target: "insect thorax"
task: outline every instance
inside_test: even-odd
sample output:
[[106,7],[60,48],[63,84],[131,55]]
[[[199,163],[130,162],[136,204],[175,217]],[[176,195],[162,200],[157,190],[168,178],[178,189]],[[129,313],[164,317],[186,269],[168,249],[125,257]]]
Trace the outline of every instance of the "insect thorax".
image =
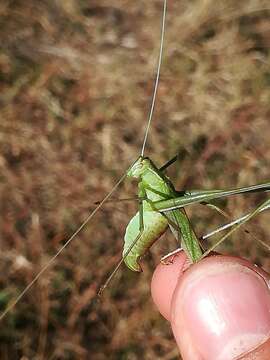
[[140,187],[143,187],[148,199],[152,201],[157,201],[172,198],[175,192],[174,187],[164,173],[159,170],[156,166],[149,158],[140,156],[135,162],[128,172],[126,176],[140,179]]

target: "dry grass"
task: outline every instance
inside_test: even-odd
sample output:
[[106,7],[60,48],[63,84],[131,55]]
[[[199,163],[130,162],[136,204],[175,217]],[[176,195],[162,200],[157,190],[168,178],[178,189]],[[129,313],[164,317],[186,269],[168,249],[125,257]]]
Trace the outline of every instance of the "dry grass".
[[[162,1],[104,0],[86,2],[71,0],[61,2],[5,0],[0,3],[0,119],[0,204],[1,218],[0,305],[2,309],[18,294],[85,218],[95,202],[103,197],[139,153],[152,90],[159,38]],[[269,142],[270,86],[269,46],[270,40],[269,3],[263,0],[243,1],[169,1],[165,52],[156,111],[147,152],[159,165],[179,151],[182,159],[169,173],[178,188],[217,188],[241,186],[269,180],[270,150]],[[105,207],[1,324],[0,343],[0,359],[160,359],[171,360],[179,357],[168,325],[156,311],[150,299],[149,284],[154,265],[162,254],[175,246],[173,242],[164,238],[143,263],[144,273],[138,276],[123,268],[100,304],[94,301],[97,289],[110,271],[121,253],[123,232],[137,205],[133,203],[122,203]],[[240,232],[220,250],[244,256],[269,269],[268,254]],[[197,206],[190,209],[189,214],[198,233],[205,233],[222,222],[222,218]],[[254,207],[263,196],[250,195],[246,197],[234,197],[221,203],[234,217]],[[270,230],[268,213],[253,221],[253,231],[265,241]],[[122,187],[115,196],[120,198],[134,193],[136,187],[129,184]]]

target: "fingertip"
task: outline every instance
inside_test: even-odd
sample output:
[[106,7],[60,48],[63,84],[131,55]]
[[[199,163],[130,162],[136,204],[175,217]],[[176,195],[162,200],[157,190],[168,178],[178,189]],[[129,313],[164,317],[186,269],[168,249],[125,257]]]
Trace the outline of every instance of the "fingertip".
[[183,269],[187,259],[183,251],[181,253],[172,256],[171,261],[172,262],[165,265],[161,263],[157,266],[153,274],[151,285],[151,292],[153,300],[159,311],[169,322],[170,320],[171,302],[174,291],[180,276],[183,272]]
[[225,256],[211,256],[190,267],[176,286],[171,304],[171,321],[174,335],[184,358],[191,359],[201,356],[201,358],[224,360],[234,358],[257,347],[269,337],[270,329],[270,295],[268,285],[268,279],[262,271],[248,262],[240,258]]

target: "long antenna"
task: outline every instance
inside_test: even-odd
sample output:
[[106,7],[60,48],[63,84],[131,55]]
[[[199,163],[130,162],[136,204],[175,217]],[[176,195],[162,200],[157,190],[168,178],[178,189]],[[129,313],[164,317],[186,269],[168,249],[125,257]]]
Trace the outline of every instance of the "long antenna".
[[28,291],[37,281],[42,274],[51,266],[54,261],[60,254],[71,242],[83,229],[86,225],[94,216],[102,206],[109,198],[114,192],[126,177],[126,173],[121,176],[121,177],[111,190],[103,199],[95,209],[91,212],[80,226],[68,239],[60,249],[56,252],[46,264],[38,273],[34,278],[25,288],[15,300],[11,302],[0,316],[0,321],[6,316],[8,312],[12,310],[14,307]]
[[141,155],[143,157],[150,127],[153,115],[155,104],[158,87],[160,75],[161,61],[162,61],[164,42],[165,28],[165,24],[167,8],[167,0],[164,0],[163,9],[162,21],[160,45],[158,62],[157,69],[156,78],[154,88],[150,111],[148,119],[144,137],[142,146]]
[[[160,75],[161,64],[163,55],[164,41],[165,30],[165,26],[167,7],[167,0],[164,0],[163,7],[162,21],[161,32],[161,36],[158,62],[155,82],[152,100],[151,103],[150,111],[148,119],[144,137],[142,146],[141,155],[143,157],[150,127],[153,116],[155,105],[156,98],[158,87]],[[136,244],[142,233],[139,233],[127,251],[119,261],[110,275],[107,279],[105,283],[99,288],[98,296],[100,296],[111,281],[114,277],[123,262]]]
[[[79,227],[68,239],[60,249],[51,258],[47,263],[37,274],[33,279],[25,288],[15,300],[10,303],[0,316],[0,321],[7,315],[24,296],[29,290],[37,281],[42,274],[52,265],[55,260],[62,252],[82,230],[114,192],[123,181],[126,177],[126,172],[122,176],[117,182],[111,190],[103,199],[98,205],[87,217]],[[142,146],[141,156],[143,156],[148,135],[153,115],[159,80],[162,57],[163,53],[163,49],[165,29],[165,24],[167,5],[167,0],[164,0],[163,9],[162,21],[160,46],[159,55],[156,78],[155,83],[151,106],[146,128],[145,134]],[[118,264],[114,271],[110,277],[105,284],[104,288],[102,287],[101,291],[106,287],[108,283],[114,275],[121,264],[124,260],[127,254],[125,255]],[[128,248],[128,253],[132,250],[133,243],[129,250]]]

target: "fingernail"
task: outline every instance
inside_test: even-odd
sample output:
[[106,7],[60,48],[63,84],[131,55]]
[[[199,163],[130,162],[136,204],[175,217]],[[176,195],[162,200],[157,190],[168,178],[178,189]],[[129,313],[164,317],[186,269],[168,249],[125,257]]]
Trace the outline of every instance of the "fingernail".
[[184,354],[188,354],[188,348],[195,349],[196,355],[183,357],[189,359],[225,360],[232,359],[256,347],[268,339],[270,332],[270,295],[269,290],[263,278],[254,271],[247,267],[237,263],[224,262],[219,264],[215,261],[209,262],[204,266],[200,265],[200,271],[192,271],[192,275],[186,277],[177,287],[173,297],[171,317],[173,331],[177,342],[180,348],[184,348]]

